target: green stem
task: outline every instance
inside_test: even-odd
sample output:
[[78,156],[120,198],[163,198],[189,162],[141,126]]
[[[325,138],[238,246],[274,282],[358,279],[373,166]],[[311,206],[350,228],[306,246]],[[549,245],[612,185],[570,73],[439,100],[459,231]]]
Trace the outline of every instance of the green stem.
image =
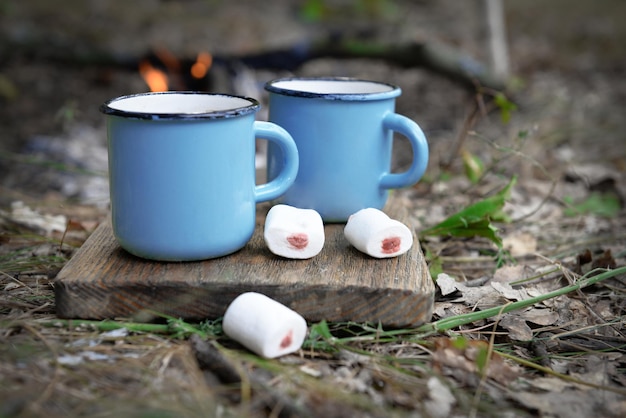
[[[506,304],[483,310],[442,319],[411,330],[400,330],[380,331],[377,335],[349,337],[338,340],[333,338],[333,343],[341,342],[346,343],[357,341],[364,341],[388,338],[392,340],[397,336],[409,334],[419,334],[421,339],[426,334],[439,333],[480,320],[486,319],[531,306],[540,302],[582,289],[621,274],[626,274],[626,267],[621,267],[616,269],[604,271],[591,277],[583,277],[575,284],[532,298]],[[123,328],[136,332],[144,332],[180,334],[198,334],[206,337],[206,333],[196,327],[181,320],[169,318],[169,324],[156,324],[112,321],[108,320],[103,321],[83,320],[67,320],[59,319],[41,322],[43,326],[53,327],[57,326],[72,327],[86,326],[95,328],[100,331],[108,331]],[[599,268],[588,273],[588,275],[598,271]]]
[[164,333],[171,332],[171,326],[168,324],[152,324],[146,323],[124,322],[109,320],[95,321],[97,320],[76,320],[72,319],[68,320],[62,319],[56,319],[43,321],[40,324],[46,327],[64,327],[68,328],[87,327],[104,332],[125,328],[130,331],[137,332]]
[[[445,331],[480,320],[492,317],[516,310],[522,309],[533,305],[540,302],[582,289],[621,274],[626,274],[626,267],[621,267],[613,270],[609,270],[591,277],[584,278],[578,281],[578,283],[532,298],[503,305],[483,310],[442,319],[431,323],[425,324],[415,330],[416,332],[436,333]],[[592,270],[589,274],[598,270]]]

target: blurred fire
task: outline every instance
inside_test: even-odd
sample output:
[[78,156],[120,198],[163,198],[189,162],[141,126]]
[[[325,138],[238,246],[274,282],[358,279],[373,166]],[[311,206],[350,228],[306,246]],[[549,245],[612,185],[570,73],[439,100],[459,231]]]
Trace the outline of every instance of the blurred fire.
[[196,62],[192,66],[190,71],[192,76],[197,79],[200,79],[205,77],[212,64],[213,58],[209,53],[204,52],[200,52],[197,57]]
[[168,78],[164,71],[156,68],[147,60],[142,60],[139,65],[139,72],[140,74],[147,84],[151,92],[160,92],[167,91],[169,87],[168,84]]
[[200,52],[194,62],[181,63],[170,51],[164,48],[158,48],[153,51],[153,56],[142,60],[139,64],[139,72],[151,91],[158,92],[172,90],[183,90],[194,89],[198,84],[197,80],[204,80],[213,63],[213,59],[212,55],[206,52]]

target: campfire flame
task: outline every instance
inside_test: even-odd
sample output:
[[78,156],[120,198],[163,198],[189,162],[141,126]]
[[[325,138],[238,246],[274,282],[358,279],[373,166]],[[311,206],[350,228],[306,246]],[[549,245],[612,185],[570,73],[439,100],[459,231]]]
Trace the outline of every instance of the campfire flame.
[[197,79],[201,79],[206,76],[207,72],[211,67],[213,59],[212,55],[206,52],[200,52],[197,57],[196,62],[192,66],[190,71],[192,76]]
[[[183,74],[188,70],[183,71],[181,67],[181,62],[168,50],[164,48],[159,48],[154,50],[154,54],[161,68],[155,67],[149,59],[142,60],[139,65],[139,73],[146,83],[152,92],[162,92],[171,89],[187,89]],[[212,65],[213,61],[212,55],[207,52],[200,52],[194,62],[189,69],[189,75],[197,80],[201,80],[206,76]]]
[[152,66],[148,60],[142,60],[139,65],[139,72],[140,74],[147,84],[151,92],[163,92],[168,90],[168,78],[165,72]]

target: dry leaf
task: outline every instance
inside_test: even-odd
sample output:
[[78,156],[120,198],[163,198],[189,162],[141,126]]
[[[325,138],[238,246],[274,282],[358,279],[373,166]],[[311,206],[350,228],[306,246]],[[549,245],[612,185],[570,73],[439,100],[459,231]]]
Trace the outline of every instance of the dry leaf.
[[[486,371],[487,377],[496,381],[502,384],[508,384],[519,375],[519,368],[508,364],[497,352],[494,351],[487,362],[486,356],[489,351],[489,345],[484,341],[467,340],[463,338],[452,339],[448,338],[437,338],[435,341],[435,350],[433,354],[433,359],[435,367],[448,367],[458,372],[474,375],[478,375],[485,372],[484,367],[486,367]],[[469,376],[462,380],[468,380]]]
[[550,309],[540,308],[532,308],[518,314],[525,320],[531,322],[538,325],[546,326],[556,324],[560,317],[558,313]]
[[518,265],[516,266],[505,266],[499,269],[494,273],[494,277],[491,281],[491,286],[501,294],[506,299],[515,301],[529,298],[528,294],[524,288],[513,288],[511,284],[531,277],[536,273],[530,267],[523,265]]
[[445,273],[440,273],[437,277],[436,284],[440,289],[443,296],[449,295],[449,294],[453,293],[458,290],[456,279],[452,277]]
[[511,287],[508,283],[504,283],[492,281],[490,285],[504,297],[509,300],[517,301],[527,299],[529,294],[523,289],[515,289]]
[[535,275],[535,273],[533,269],[525,265],[518,265],[514,266],[504,266],[495,271],[492,281],[494,282],[507,283],[515,282],[526,279]]
[[534,235],[526,232],[518,232],[503,238],[503,248],[508,251],[512,257],[521,257],[526,255],[535,253],[537,250],[537,241]]
[[441,318],[445,318],[458,315],[464,314],[469,312],[471,310],[466,305],[456,302],[436,302],[434,307],[433,314]]
[[473,308],[477,307],[479,308],[495,306],[501,304],[502,300],[498,293],[490,286],[469,287],[462,282],[457,282],[454,278],[444,273],[440,273],[437,278],[437,284],[442,290],[443,294],[445,288],[445,294],[451,294],[455,289],[461,292],[462,296],[454,300],[457,302],[463,302]]
[[509,332],[509,336],[512,340],[521,341],[528,341],[532,340],[533,334],[531,329],[528,325],[524,319],[517,315],[505,314],[501,319],[498,324]]
[[16,201],[11,203],[11,212],[9,216],[11,221],[29,228],[43,231],[46,235],[50,236],[55,232],[64,232],[66,227],[67,221],[66,217],[62,215],[55,215],[41,214],[37,211],[33,210],[21,201]]

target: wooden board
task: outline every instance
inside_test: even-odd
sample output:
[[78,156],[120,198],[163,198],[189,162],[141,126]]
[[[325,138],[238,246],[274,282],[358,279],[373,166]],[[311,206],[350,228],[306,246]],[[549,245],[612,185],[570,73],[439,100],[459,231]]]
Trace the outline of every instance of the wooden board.
[[[344,224],[325,225],[326,243],[321,253],[310,260],[291,260],[276,256],[267,249],[263,239],[263,224],[269,205],[258,205],[257,227],[251,240],[240,252],[221,258],[199,262],[173,263],[147,261],[131,255],[119,247],[113,236],[110,221],[102,223],[60,272],[54,284],[57,315],[62,318],[102,319],[113,318],[145,318],[158,313],[188,320],[200,320],[222,316],[230,302],[239,294],[248,291],[260,292],[294,309],[311,323],[324,319],[331,322],[348,321],[380,323],[388,327],[413,327],[430,320],[434,301],[434,287],[417,239],[408,253],[391,259],[374,259],[354,249],[343,237]],[[390,216],[409,224],[409,217],[400,197],[393,197],[385,209]]]

